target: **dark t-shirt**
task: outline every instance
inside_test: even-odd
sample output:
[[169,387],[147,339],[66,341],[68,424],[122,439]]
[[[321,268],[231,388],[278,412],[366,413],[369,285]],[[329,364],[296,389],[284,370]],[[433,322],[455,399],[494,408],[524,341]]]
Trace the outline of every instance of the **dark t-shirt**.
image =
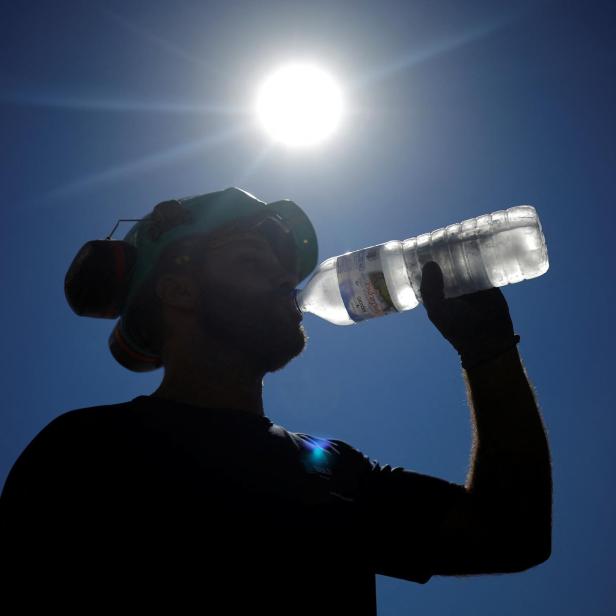
[[430,546],[444,513],[464,494],[464,487],[398,467],[379,464],[345,442],[291,432],[264,417],[239,409],[209,409],[139,395],[130,402],[67,411],[49,423],[26,447],[9,473],[1,497],[3,559],[11,574],[6,578],[23,602],[42,600],[46,606],[83,607],[85,613],[94,605],[137,606],[144,610],[173,605],[174,613],[182,613],[181,604],[203,614],[376,614],[375,573],[424,584],[431,578]]

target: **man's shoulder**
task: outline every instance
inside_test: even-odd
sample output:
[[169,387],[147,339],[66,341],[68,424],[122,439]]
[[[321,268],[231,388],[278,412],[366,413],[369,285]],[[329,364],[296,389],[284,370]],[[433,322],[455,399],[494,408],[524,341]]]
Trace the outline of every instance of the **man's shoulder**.
[[8,474],[2,493],[3,498],[37,485],[52,484],[59,478],[81,470],[79,465],[85,464],[85,460],[96,460],[100,451],[117,451],[120,439],[114,436],[118,431],[112,428],[118,423],[113,421],[114,415],[119,418],[130,402],[77,408],[62,412],[41,428],[20,453]]
[[73,422],[85,422],[89,420],[105,419],[114,416],[119,412],[124,411],[135,406],[135,399],[123,402],[89,406],[71,409],[62,412],[47,425],[49,425],[55,422],[66,424]]
[[28,446],[29,449],[46,445],[57,446],[59,440],[68,445],[71,441],[86,445],[85,437],[89,434],[100,437],[106,428],[111,428],[117,425],[118,421],[126,420],[128,416],[127,410],[134,405],[133,401],[76,408],[64,411],[51,420],[37,433]]

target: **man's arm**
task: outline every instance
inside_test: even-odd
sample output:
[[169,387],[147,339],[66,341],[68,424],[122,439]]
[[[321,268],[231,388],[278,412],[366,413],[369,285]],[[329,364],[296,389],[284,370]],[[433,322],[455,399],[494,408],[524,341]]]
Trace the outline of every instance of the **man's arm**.
[[506,300],[498,287],[460,297],[444,299],[442,273],[436,263],[424,265],[421,287],[424,305],[431,321],[459,353],[464,371],[473,430],[473,445],[471,463],[463,497],[449,510],[437,528],[434,547],[430,557],[432,573],[443,575],[464,575],[521,571],[545,561],[551,554],[551,520],[552,498],[551,465],[546,434],[539,411],[516,346],[520,336],[515,335]]
[[465,486],[469,497],[449,513],[442,526],[437,547],[433,556],[433,572],[442,575],[465,575],[522,571],[547,560],[551,552],[551,525],[552,491],[550,455],[545,431],[537,405],[516,347],[491,360],[464,372],[473,429],[473,444],[471,464]]

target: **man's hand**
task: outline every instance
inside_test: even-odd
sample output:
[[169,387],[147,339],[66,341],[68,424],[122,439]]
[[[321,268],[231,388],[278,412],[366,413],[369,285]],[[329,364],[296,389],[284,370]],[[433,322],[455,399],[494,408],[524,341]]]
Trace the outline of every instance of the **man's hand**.
[[491,288],[455,298],[444,299],[444,287],[442,271],[437,263],[430,261],[423,266],[420,290],[423,302],[430,320],[459,353],[463,367],[467,370],[498,356],[519,342],[519,336],[514,334],[513,326],[506,300],[499,288]]

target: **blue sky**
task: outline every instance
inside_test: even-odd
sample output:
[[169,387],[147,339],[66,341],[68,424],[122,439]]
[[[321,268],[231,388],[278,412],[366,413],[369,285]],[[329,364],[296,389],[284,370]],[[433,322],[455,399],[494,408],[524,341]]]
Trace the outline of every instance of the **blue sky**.
[[[290,197],[307,211],[319,235],[319,260],[393,239],[403,239],[470,217],[523,203],[537,207],[548,246],[550,268],[544,276],[504,288],[526,366],[548,429],[554,471],[554,530],[552,559],[538,567],[516,575],[457,578],[434,577],[426,586],[377,576],[379,614],[467,615],[612,614],[616,606],[613,578],[616,509],[613,488],[615,417],[613,395],[614,213],[616,26],[612,2],[393,1],[369,2],[143,2],[116,0],[101,4],[63,1],[4,3],[0,25],[0,109],[2,212],[0,259],[4,301],[0,305],[3,332],[0,473],[2,483],[20,452],[45,425],[66,410],[125,401],[156,390],[163,373],[132,374],[115,363],[106,345],[114,321],[77,318],[65,301],[62,282],[73,256],[87,240],[105,238],[119,218],[140,218],[161,200],[239,186],[267,202]],[[344,328],[307,314],[303,324],[310,338],[305,352],[280,372],[265,376],[264,402],[267,416],[290,430],[345,440],[375,460],[464,483],[472,436],[458,356],[419,308]],[[317,61],[337,75],[354,112],[333,139],[313,150],[291,151],[273,146],[254,126],[251,111],[257,85],[270,69],[297,57]]]

